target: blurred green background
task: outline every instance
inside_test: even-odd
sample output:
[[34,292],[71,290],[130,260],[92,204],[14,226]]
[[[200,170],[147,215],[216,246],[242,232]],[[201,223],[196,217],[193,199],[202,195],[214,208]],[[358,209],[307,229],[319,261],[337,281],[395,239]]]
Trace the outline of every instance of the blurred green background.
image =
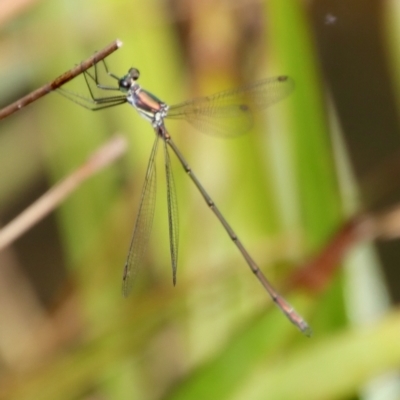
[[[158,197],[154,225],[144,267],[139,272],[132,295],[125,300],[120,293],[122,271],[136,215],[153,136],[152,128],[127,105],[93,113],[53,93],[0,122],[0,218],[4,225],[41,194],[72,171],[113,134],[120,131],[129,141],[128,154],[81,186],[62,206],[0,254],[0,399],[150,399],[354,399],[365,394],[370,380],[380,377],[388,389],[394,382],[381,377],[400,364],[400,349],[393,346],[400,331],[400,314],[386,310],[386,298],[372,248],[358,245],[346,260],[347,272],[338,269],[329,285],[315,292],[298,289],[284,294],[315,330],[311,340],[301,335],[274,306],[173,156],[172,160],[179,205],[180,243],[177,286],[173,288],[169,252],[165,184],[161,154],[158,166]],[[111,71],[122,77],[132,65],[141,71],[140,84],[170,104],[274,75],[289,74],[297,84],[293,95],[268,109],[252,132],[240,138],[225,140],[196,132],[188,124],[172,122],[167,125],[188,162],[269,279],[280,289],[297,266],[319,251],[347,216],[357,211],[357,199],[333,106],[327,100],[307,11],[302,1],[286,0],[224,2],[208,0],[133,1],[56,0],[0,2],[0,104],[4,106],[44,84],[119,37],[125,45],[106,60]],[[367,290],[380,312],[367,320],[357,316],[364,311],[354,305],[352,286]],[[79,77],[65,87],[86,95],[83,77]],[[399,22],[393,9],[388,29]],[[399,44],[393,32],[388,52]]]

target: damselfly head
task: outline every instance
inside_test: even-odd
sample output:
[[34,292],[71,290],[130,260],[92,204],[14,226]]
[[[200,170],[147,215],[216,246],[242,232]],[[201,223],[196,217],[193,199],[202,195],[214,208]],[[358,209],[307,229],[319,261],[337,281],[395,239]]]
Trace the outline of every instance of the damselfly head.
[[131,78],[134,82],[135,81],[139,78],[140,74],[139,70],[135,68],[131,68],[128,73],[128,74]]
[[138,78],[139,78],[140,74],[139,70],[135,68],[131,68],[126,75],[119,80],[119,86],[120,90],[125,92],[129,90],[135,83]]

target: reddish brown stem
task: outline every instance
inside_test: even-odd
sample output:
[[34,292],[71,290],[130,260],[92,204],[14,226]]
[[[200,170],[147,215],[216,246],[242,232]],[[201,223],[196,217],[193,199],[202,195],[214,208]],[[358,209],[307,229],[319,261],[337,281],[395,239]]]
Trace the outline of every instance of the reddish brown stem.
[[73,68],[67,71],[55,79],[16,101],[0,110],[0,120],[5,118],[18,111],[47,94],[63,85],[71,80],[91,67],[99,61],[105,58],[122,46],[122,42],[117,39],[103,49],[93,55]]

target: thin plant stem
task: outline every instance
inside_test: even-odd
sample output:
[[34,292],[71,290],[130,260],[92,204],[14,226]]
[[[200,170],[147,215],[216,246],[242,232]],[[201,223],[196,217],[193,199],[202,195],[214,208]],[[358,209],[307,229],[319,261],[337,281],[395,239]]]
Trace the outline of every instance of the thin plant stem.
[[122,42],[117,39],[107,46],[73,68],[67,71],[55,79],[9,105],[0,110],[0,120],[5,118],[16,112],[49,93],[55,90],[71,80],[102,60],[122,46]]
[[123,155],[127,148],[127,144],[126,139],[119,135],[116,135],[91,155],[85,163],[84,163],[68,176],[50,189],[19,215],[0,230],[0,251],[17,239],[33,226],[54,210],[70,195],[85,181]]

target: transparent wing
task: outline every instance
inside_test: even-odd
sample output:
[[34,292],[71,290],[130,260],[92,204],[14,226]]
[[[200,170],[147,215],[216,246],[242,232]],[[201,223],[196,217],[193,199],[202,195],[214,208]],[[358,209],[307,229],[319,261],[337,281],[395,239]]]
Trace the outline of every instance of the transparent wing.
[[170,246],[171,260],[173,275],[173,284],[176,285],[176,277],[178,256],[179,232],[178,213],[177,200],[173,176],[171,166],[169,154],[166,142],[164,141],[165,168],[166,170],[167,194],[168,212],[169,233],[170,241]]
[[294,90],[294,82],[289,76],[278,76],[253,83],[236,89],[224,91],[213,95],[195,99],[169,107],[167,118],[178,119],[185,119],[198,129],[207,132],[227,136],[233,136],[242,134],[248,131],[253,126],[253,113],[260,111],[288,96]]
[[159,138],[157,135],[153,146],[146,174],[144,185],[142,191],[141,200],[132,238],[129,249],[127,260],[124,267],[123,273],[122,292],[125,297],[129,295],[139,266],[142,262],[144,253],[147,246],[151,230],[155,207],[156,187],[156,174],[155,159],[157,151]]

